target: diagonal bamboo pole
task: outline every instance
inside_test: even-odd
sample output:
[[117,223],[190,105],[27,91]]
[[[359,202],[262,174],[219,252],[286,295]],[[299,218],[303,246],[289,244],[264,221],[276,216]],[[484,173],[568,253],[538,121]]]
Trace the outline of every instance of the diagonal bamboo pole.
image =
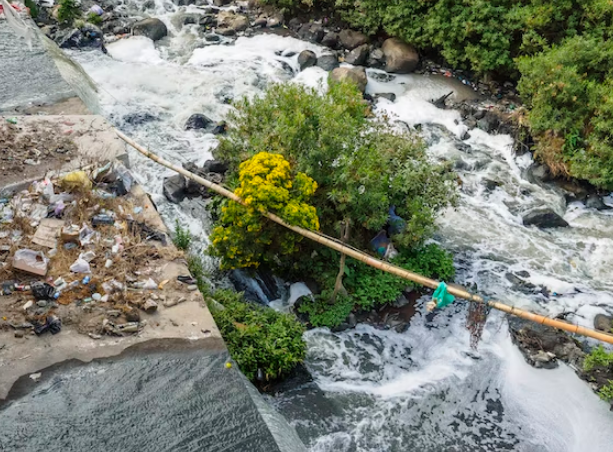
[[[261,215],[303,236],[373,267],[430,288],[435,289],[439,286],[439,282],[372,257],[365,253],[316,232],[288,224],[275,214],[266,212]],[[562,320],[550,318],[495,301],[487,301],[478,295],[472,294],[462,288],[448,286],[448,292],[455,296],[474,302],[483,303],[494,309],[540,324],[563,330],[567,332],[592,338],[606,343],[613,344],[613,335],[577,325],[574,325]],[[139,152],[154,161],[194,181],[227,198],[244,205],[243,200],[227,189],[190,172],[152,153],[118,130],[114,130],[119,137]]]

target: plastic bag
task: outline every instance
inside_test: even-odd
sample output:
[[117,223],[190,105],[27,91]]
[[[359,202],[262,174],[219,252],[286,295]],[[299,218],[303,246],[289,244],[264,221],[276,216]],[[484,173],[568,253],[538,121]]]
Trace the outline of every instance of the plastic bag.
[[70,271],[74,273],[91,273],[91,271],[89,263],[85,260],[80,257],[70,266]]
[[68,190],[90,191],[92,187],[92,183],[85,171],[74,171],[67,174],[60,179],[61,186]]

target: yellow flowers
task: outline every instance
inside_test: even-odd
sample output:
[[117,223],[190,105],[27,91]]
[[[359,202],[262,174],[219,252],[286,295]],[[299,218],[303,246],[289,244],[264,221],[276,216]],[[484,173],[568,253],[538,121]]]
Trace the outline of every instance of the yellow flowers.
[[316,230],[320,227],[315,207],[305,202],[317,191],[317,183],[304,173],[292,174],[290,163],[280,154],[261,152],[241,164],[239,168],[239,187],[233,192],[243,199],[246,206],[231,202],[222,209],[221,221],[224,226],[215,228],[211,236],[214,254],[222,258],[222,268],[239,268],[250,267],[257,268],[261,262],[274,259],[274,253],[290,254],[297,251],[297,245],[302,238],[268,222],[260,213],[266,211],[275,212],[290,224]]

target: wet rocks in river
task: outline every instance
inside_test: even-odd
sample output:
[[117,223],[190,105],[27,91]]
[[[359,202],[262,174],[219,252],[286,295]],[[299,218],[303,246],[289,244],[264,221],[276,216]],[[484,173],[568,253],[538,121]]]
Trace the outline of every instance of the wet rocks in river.
[[185,130],[196,129],[205,129],[210,127],[214,124],[212,120],[205,115],[196,113],[191,115],[188,119],[185,125]]
[[589,194],[585,202],[586,207],[598,210],[598,211],[610,209],[610,207],[605,204],[600,196],[596,194]]
[[602,314],[597,314],[594,319],[594,329],[602,331],[609,333],[613,332],[613,316],[606,315]]
[[207,173],[215,173],[223,175],[228,169],[228,164],[217,160],[207,160],[204,164],[202,169]]
[[309,67],[315,66],[317,62],[317,58],[315,53],[309,50],[303,50],[298,56],[298,63],[301,71]]
[[540,228],[548,228],[567,227],[570,225],[564,219],[550,208],[543,209],[538,209],[524,215],[522,219],[524,226],[536,226]]
[[166,25],[158,18],[148,18],[135,23],[133,26],[132,31],[134,35],[140,35],[145,36],[155,41],[159,40],[167,36],[168,32]]
[[325,34],[321,41],[321,44],[332,49],[338,49],[339,45],[339,43],[338,34],[330,31]]
[[327,54],[320,56],[317,60],[317,66],[323,69],[328,72],[333,70],[340,66],[338,58],[335,54]]
[[509,326],[512,338],[529,364],[535,367],[550,369],[558,366],[557,360],[559,359],[567,363],[572,365],[577,369],[581,369],[585,353],[570,336],[559,330],[527,321],[519,318],[509,318]]
[[396,94],[394,93],[377,93],[376,95],[375,93],[375,98],[383,98],[388,100],[391,102],[395,102],[396,98]]
[[342,82],[349,81],[355,83],[360,91],[364,94],[367,83],[367,78],[365,70],[363,67],[348,68],[346,67],[339,67],[330,72],[329,78],[330,82]]
[[367,43],[356,48],[347,54],[345,58],[345,62],[349,64],[356,65],[363,65],[366,61],[368,57],[369,52],[369,48]]
[[178,174],[165,178],[163,184],[163,193],[166,198],[171,202],[177,204],[181,203],[185,199],[187,195],[186,190],[186,182],[185,178],[180,174]]
[[231,11],[222,11],[217,17],[217,21],[219,29],[232,30],[237,32],[246,30],[249,26],[249,20],[247,16],[236,14]]
[[383,43],[382,50],[385,56],[386,64],[385,68],[387,72],[406,74],[412,72],[417,68],[419,61],[419,56],[414,47],[397,38],[390,38]]
[[310,42],[317,43],[321,42],[325,34],[324,30],[322,26],[318,24],[303,24],[298,31],[298,36],[302,39]]
[[345,29],[340,32],[338,36],[340,43],[342,47],[348,50],[352,50],[368,42],[368,37],[364,34],[358,31],[351,30],[349,29]]
[[385,55],[381,49],[374,49],[369,55],[366,64],[369,68],[382,69],[385,67]]

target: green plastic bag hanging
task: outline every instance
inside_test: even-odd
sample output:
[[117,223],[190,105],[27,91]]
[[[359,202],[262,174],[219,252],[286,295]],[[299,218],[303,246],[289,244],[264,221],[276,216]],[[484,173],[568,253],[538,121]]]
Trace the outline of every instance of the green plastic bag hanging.
[[432,300],[428,305],[428,310],[432,311],[435,307],[441,309],[451,304],[455,300],[454,296],[448,293],[447,286],[445,282],[441,282],[433,294]]

